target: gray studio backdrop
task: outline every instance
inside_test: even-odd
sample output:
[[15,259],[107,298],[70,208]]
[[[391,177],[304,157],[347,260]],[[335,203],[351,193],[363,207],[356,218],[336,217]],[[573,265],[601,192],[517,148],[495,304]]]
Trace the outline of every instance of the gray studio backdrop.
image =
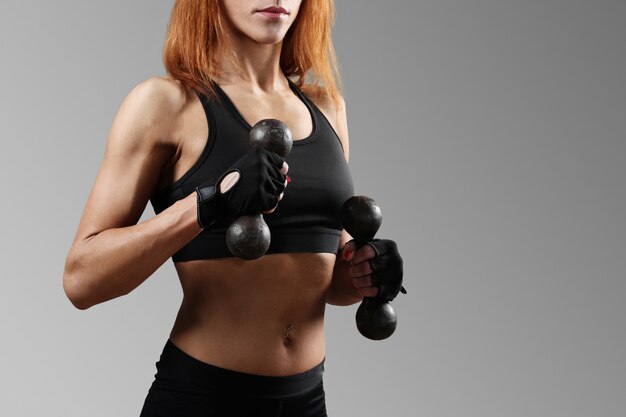
[[[440,0],[373,2],[338,0],[334,39],[344,79],[351,147],[351,165],[357,193],[372,196],[380,203],[384,217],[379,236],[396,240],[405,259],[406,294],[393,301],[399,316],[399,330],[387,341],[371,342],[358,335],[354,323],[355,306],[327,308],[327,364],[325,378],[329,416],[519,417],[623,416],[626,409],[626,215],[626,3],[622,0]],[[170,260],[131,294],[83,311],[74,309],[61,290],[64,260],[100,164],[112,119],[131,88],[148,77],[164,74],[160,55],[172,0],[38,1],[0,3],[0,104],[2,211],[0,416],[137,416],[156,370],[155,366],[183,296]],[[148,205],[141,221],[155,215]]]

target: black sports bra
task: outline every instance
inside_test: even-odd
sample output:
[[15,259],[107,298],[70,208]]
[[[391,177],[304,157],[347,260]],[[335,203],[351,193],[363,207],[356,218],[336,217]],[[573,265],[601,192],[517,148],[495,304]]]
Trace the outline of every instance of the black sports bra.
[[[321,111],[292,81],[288,79],[291,89],[304,103],[310,112],[313,127],[310,135],[304,139],[294,140],[292,149],[285,159],[289,166],[289,176],[291,180],[285,191],[284,196],[273,213],[263,215],[271,231],[271,242],[267,253],[308,252],[318,252],[337,253],[342,227],[340,219],[340,208],[344,201],[355,194],[350,169],[344,156],[342,145],[335,131]],[[213,83],[222,100],[209,100],[206,95],[197,93],[205,111],[209,128],[209,135],[202,153],[190,169],[176,181],[154,192],[149,198],[156,215],[177,201],[194,192],[195,187],[209,178],[216,178],[249,149],[248,136],[251,128],[227,95],[217,84]],[[225,232],[229,225],[224,219],[206,228],[172,256],[174,262],[227,257],[233,256],[228,249],[225,240]]]

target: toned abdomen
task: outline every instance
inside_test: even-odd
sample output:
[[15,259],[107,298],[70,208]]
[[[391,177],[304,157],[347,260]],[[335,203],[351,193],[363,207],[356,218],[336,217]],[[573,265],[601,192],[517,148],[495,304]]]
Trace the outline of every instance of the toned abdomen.
[[305,371],[320,363],[325,354],[323,325],[326,294],[331,278],[336,255],[325,253],[289,253],[266,255],[254,261],[243,261],[236,258],[226,258],[175,263],[185,295],[170,336],[173,342],[186,353],[204,362],[227,369],[263,375],[288,375]]

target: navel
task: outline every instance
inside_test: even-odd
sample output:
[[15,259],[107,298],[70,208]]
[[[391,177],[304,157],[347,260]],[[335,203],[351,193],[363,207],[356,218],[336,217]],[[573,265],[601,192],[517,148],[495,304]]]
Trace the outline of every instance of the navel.
[[289,324],[286,328],[286,329],[283,336],[283,345],[286,347],[290,346],[292,342],[292,330],[294,329],[294,325],[293,324]]

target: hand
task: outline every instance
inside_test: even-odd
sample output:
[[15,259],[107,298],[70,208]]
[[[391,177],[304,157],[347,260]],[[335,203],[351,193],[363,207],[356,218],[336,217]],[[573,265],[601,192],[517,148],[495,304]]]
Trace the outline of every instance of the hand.
[[271,212],[277,207],[278,201],[282,198],[287,182],[286,176],[287,168],[283,158],[273,152],[260,147],[254,147],[239,159],[225,172],[238,174],[235,184],[223,192],[220,184],[221,195],[225,202],[229,215],[236,217],[247,214],[257,214],[263,212]]
[[[284,183],[283,190],[280,195],[279,194],[278,201],[279,201],[283,199],[284,195],[284,190],[287,186],[290,181],[290,179],[287,175],[287,173],[289,169],[287,162],[283,162],[283,165],[281,169],[280,168],[280,173],[284,174],[286,179],[285,179]],[[268,214],[274,212],[278,205],[278,202],[277,202],[275,207],[270,210],[266,210],[262,212]]]
[[215,180],[208,180],[195,188],[198,195],[198,222],[202,228],[207,227],[214,223],[223,216],[234,218],[246,214],[272,213],[283,195],[288,182],[286,176],[288,167],[283,158],[272,152],[260,147],[255,147],[245,154]]
[[354,240],[347,242],[343,249],[342,256],[345,261],[349,261],[352,265],[348,270],[353,279],[353,285],[361,295],[391,301],[401,292],[407,294],[402,284],[403,270],[403,261],[399,253],[395,242],[387,239],[374,239],[357,250]]

